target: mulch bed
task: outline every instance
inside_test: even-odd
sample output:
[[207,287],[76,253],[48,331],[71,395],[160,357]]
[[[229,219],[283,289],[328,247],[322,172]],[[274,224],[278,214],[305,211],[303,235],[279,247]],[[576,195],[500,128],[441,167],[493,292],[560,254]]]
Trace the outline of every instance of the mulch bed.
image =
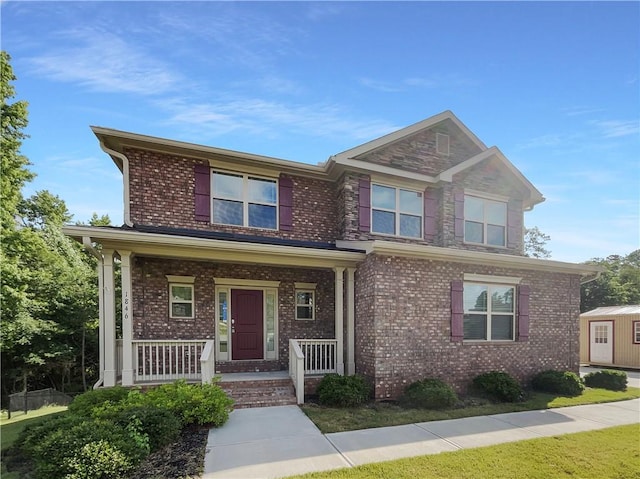
[[209,429],[185,429],[176,442],[151,454],[140,465],[132,476],[132,479],[195,479],[201,477]]

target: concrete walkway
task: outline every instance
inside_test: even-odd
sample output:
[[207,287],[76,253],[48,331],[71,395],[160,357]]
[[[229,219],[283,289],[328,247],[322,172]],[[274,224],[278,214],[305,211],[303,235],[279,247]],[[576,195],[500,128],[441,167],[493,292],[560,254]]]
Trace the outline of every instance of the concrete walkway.
[[221,428],[210,431],[205,459],[203,479],[228,478],[278,478],[310,472],[327,470],[420,455],[424,455],[569,433],[592,430],[627,424],[640,423],[640,398],[629,401],[474,417],[328,434],[323,435],[297,406],[243,409],[233,411],[228,422]]

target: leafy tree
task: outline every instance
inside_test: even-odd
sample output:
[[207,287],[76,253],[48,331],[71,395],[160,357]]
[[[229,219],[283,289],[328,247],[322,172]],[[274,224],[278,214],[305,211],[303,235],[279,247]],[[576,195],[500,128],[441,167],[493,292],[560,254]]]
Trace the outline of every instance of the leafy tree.
[[[2,397],[5,401],[8,394],[28,387],[86,388],[86,375],[96,372],[97,354],[97,279],[95,270],[96,260],[82,250],[81,246],[65,236],[60,228],[72,218],[63,200],[48,191],[41,191],[26,200],[22,195],[22,187],[35,176],[28,168],[29,160],[19,152],[22,142],[26,137],[22,130],[27,126],[27,105],[25,101],[9,102],[16,94],[10,83],[15,80],[7,52],[1,52],[2,136],[2,173],[0,177],[1,211],[0,232],[2,239],[0,254],[0,314],[0,344]],[[94,215],[93,222],[108,223],[108,217]]]
[[0,140],[1,163],[0,188],[0,202],[2,206],[1,224],[3,229],[12,227],[14,215],[21,198],[21,189],[25,183],[33,179],[34,174],[26,168],[30,163],[26,157],[20,153],[22,141],[26,136],[23,131],[28,123],[27,102],[23,101],[10,102],[15,96],[15,90],[11,83],[17,79],[10,64],[10,56],[6,51],[0,51],[0,95],[2,99],[0,114],[1,131]]
[[529,257],[544,259],[547,259],[551,257],[551,252],[545,248],[546,244],[550,240],[550,236],[541,232],[537,226],[525,229],[524,243],[525,255]]
[[582,285],[581,292],[581,312],[589,311],[598,307],[605,306],[640,304],[640,248],[626,256],[611,255],[606,258],[594,258],[586,263],[602,266],[604,271],[597,280]]

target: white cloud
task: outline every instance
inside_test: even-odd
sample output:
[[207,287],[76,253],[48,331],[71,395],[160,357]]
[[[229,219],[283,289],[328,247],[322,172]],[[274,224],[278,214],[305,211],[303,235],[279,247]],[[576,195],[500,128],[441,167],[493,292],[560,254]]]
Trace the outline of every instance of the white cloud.
[[637,120],[611,120],[607,121],[593,121],[592,123],[600,129],[602,135],[606,138],[615,138],[640,134],[640,122]]
[[113,34],[89,29],[79,29],[64,32],[63,36],[71,41],[73,45],[59,48],[28,59],[36,73],[58,81],[76,83],[93,90],[107,92],[123,92],[147,95],[165,93],[174,89],[180,84],[182,78],[162,62],[152,58],[145,52]]
[[399,83],[393,83],[382,81],[376,80],[369,78],[364,77],[359,79],[359,83],[363,86],[379,91],[386,92],[399,92],[404,90]]

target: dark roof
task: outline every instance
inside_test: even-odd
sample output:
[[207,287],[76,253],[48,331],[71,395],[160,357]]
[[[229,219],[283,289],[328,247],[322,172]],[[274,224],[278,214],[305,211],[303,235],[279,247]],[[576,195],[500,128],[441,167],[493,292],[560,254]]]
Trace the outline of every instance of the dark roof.
[[260,244],[268,244],[275,245],[340,251],[361,252],[361,250],[346,248],[338,248],[334,243],[307,241],[279,238],[224,232],[196,230],[192,229],[155,226],[136,224],[132,227],[123,226],[119,228],[126,231],[134,231],[146,233],[171,235],[207,239],[233,241]]

